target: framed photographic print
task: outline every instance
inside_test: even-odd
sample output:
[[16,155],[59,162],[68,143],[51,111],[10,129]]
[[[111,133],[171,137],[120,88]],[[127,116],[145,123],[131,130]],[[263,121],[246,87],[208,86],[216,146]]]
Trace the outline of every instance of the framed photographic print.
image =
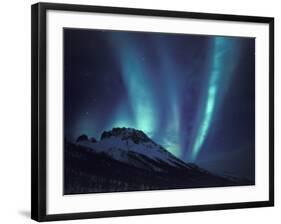
[[274,18],[156,10],[45,3],[32,5],[32,218],[38,221],[45,221],[182,212],[268,206],[273,206],[274,200],[274,24]]

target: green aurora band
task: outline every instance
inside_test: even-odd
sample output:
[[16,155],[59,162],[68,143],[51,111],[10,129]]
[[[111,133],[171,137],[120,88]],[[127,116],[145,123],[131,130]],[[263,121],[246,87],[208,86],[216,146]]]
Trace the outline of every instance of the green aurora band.
[[[219,99],[222,94],[219,94],[223,91],[223,87],[220,85],[223,79],[224,89],[226,89],[226,86],[232,74],[234,57],[236,57],[237,50],[235,47],[235,41],[233,38],[223,37],[215,37],[214,40],[214,54],[211,67],[211,72],[209,78],[207,90],[203,97],[204,97],[202,111],[199,112],[200,116],[201,116],[198,128],[196,132],[195,139],[192,146],[191,156],[191,160],[195,161],[205,141],[211,126],[216,107],[217,107]],[[229,63],[230,59],[232,63]]]
[[[113,109],[111,117],[103,127],[103,130],[109,130],[115,127],[129,127],[144,131],[150,137],[178,157],[184,156],[187,161],[194,161],[200,152],[210,129],[216,108],[221,100],[224,91],[227,87],[233,68],[235,53],[236,42],[235,38],[227,37],[216,37],[212,38],[213,49],[209,57],[211,72],[206,75],[207,79],[207,88],[202,86],[202,97],[198,106],[197,113],[197,123],[189,133],[182,134],[181,129],[182,129],[181,116],[186,116],[180,112],[180,103],[186,92],[186,88],[185,83],[180,81],[179,77],[181,77],[183,72],[189,75],[188,65],[183,65],[179,70],[168,48],[162,48],[167,44],[164,42],[155,42],[154,50],[160,64],[157,71],[162,76],[155,76],[155,70],[152,69],[148,61],[142,59],[146,57],[146,52],[138,44],[137,40],[127,35],[120,33],[113,33],[108,40],[120,65],[122,78],[128,95],[118,102],[118,106]],[[78,130],[89,134],[94,127],[97,136],[100,132],[99,128],[92,125],[94,122],[90,123],[86,120],[80,120]],[[188,144],[182,140],[188,135],[192,138]],[[159,91],[156,86],[160,86],[166,91]],[[165,123],[161,116],[165,110]],[[187,151],[189,152],[188,158],[184,155]],[[187,70],[182,69],[184,66]]]
[[[161,64],[159,72],[161,76],[156,78],[153,72],[144,59],[146,55],[143,49],[139,46],[137,41],[129,35],[114,33],[110,38],[111,45],[115,52],[121,66],[121,71],[125,86],[129,96],[121,102],[115,112],[112,120],[107,128],[110,129],[114,127],[129,127],[144,131],[147,134],[152,138],[160,141],[163,146],[172,153],[177,156],[180,156],[181,152],[180,138],[179,134],[180,130],[179,121],[180,121],[178,104],[179,98],[176,81],[173,78],[176,68],[172,65],[173,59],[167,52],[167,48],[163,53],[163,48],[161,44],[158,47],[159,42],[155,44],[155,51]],[[168,115],[169,113],[169,119],[164,126],[160,128],[160,123],[159,112],[164,109]],[[159,83],[165,90],[160,93],[155,87],[155,83]],[[161,105],[160,101],[165,101],[169,107],[161,108]]]

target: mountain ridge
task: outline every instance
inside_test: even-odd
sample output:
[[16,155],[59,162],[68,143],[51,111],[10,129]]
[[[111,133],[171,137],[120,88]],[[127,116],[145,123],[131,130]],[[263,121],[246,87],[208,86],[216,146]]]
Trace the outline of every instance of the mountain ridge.
[[143,132],[135,129],[122,127],[124,128],[114,128],[110,131],[104,131],[101,136],[99,142],[94,138],[90,138],[84,134],[78,137],[76,143],[71,143],[65,140],[64,155],[64,194],[91,193],[148,190],[157,190],[187,188],[210,187],[248,185],[249,183],[229,179],[213,174],[208,171],[203,169],[192,163],[186,163],[175,156],[163,147],[152,140]]
[[188,168],[188,165],[186,163],[175,156],[163,147],[156,143],[143,132],[132,128],[126,128],[114,128],[110,131],[104,131],[101,136],[100,141],[94,142],[89,142],[88,138],[82,137],[78,137],[77,144],[86,147],[90,148],[98,152],[102,152],[106,153],[116,159],[121,159],[123,158],[118,158],[122,152],[126,151],[126,152],[130,151],[138,154],[146,156],[155,161],[160,161],[168,164],[174,166],[184,167]]

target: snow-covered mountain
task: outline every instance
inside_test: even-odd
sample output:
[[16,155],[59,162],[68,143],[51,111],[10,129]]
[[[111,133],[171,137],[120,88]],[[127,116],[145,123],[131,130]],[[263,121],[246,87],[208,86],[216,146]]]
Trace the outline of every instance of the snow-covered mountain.
[[152,169],[158,171],[163,170],[164,165],[179,168],[190,168],[187,164],[177,158],[161,146],[157,144],[152,140],[143,132],[135,129],[129,128],[113,128],[112,130],[107,132],[103,132],[102,136],[100,141],[95,142],[91,141],[87,138],[80,136],[77,140],[77,145],[85,147],[92,150],[97,153],[104,153],[112,158],[121,162],[127,163],[134,166],[145,169]]
[[250,185],[247,181],[234,180],[218,176],[198,167],[197,165],[185,162],[177,158],[161,146],[148,137],[144,132],[130,128],[113,128],[112,130],[103,132],[99,140],[83,135],[79,136],[75,144],[65,140],[64,145],[64,194],[87,193],[127,191],[150,190],[156,190],[185,188],[208,187],[243,185]]

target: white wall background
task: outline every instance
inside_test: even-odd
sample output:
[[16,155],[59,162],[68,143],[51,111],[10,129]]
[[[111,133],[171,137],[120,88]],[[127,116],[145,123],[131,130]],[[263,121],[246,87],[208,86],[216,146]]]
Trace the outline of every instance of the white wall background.
[[[30,5],[37,1],[11,0],[2,0],[0,10],[0,133],[0,223],[36,223],[29,218],[30,212],[30,94]],[[209,1],[197,0],[190,1],[185,0],[88,0],[60,0],[61,3],[70,3],[127,7],[151,8],[160,9],[218,13],[251,15],[275,17],[275,107],[275,132],[275,154],[276,206],[272,208],[243,209],[174,214],[142,216],[71,221],[59,223],[98,223],[102,224],[117,223],[127,224],[132,223],[200,223],[226,223],[230,224],[235,223],[280,223],[281,215],[281,201],[279,188],[281,187],[281,176],[279,159],[281,155],[280,151],[281,143],[280,138],[281,119],[280,121],[281,108],[280,104],[281,92],[280,63],[280,54],[281,26],[280,5],[278,0],[257,1],[243,0],[213,0]]]

